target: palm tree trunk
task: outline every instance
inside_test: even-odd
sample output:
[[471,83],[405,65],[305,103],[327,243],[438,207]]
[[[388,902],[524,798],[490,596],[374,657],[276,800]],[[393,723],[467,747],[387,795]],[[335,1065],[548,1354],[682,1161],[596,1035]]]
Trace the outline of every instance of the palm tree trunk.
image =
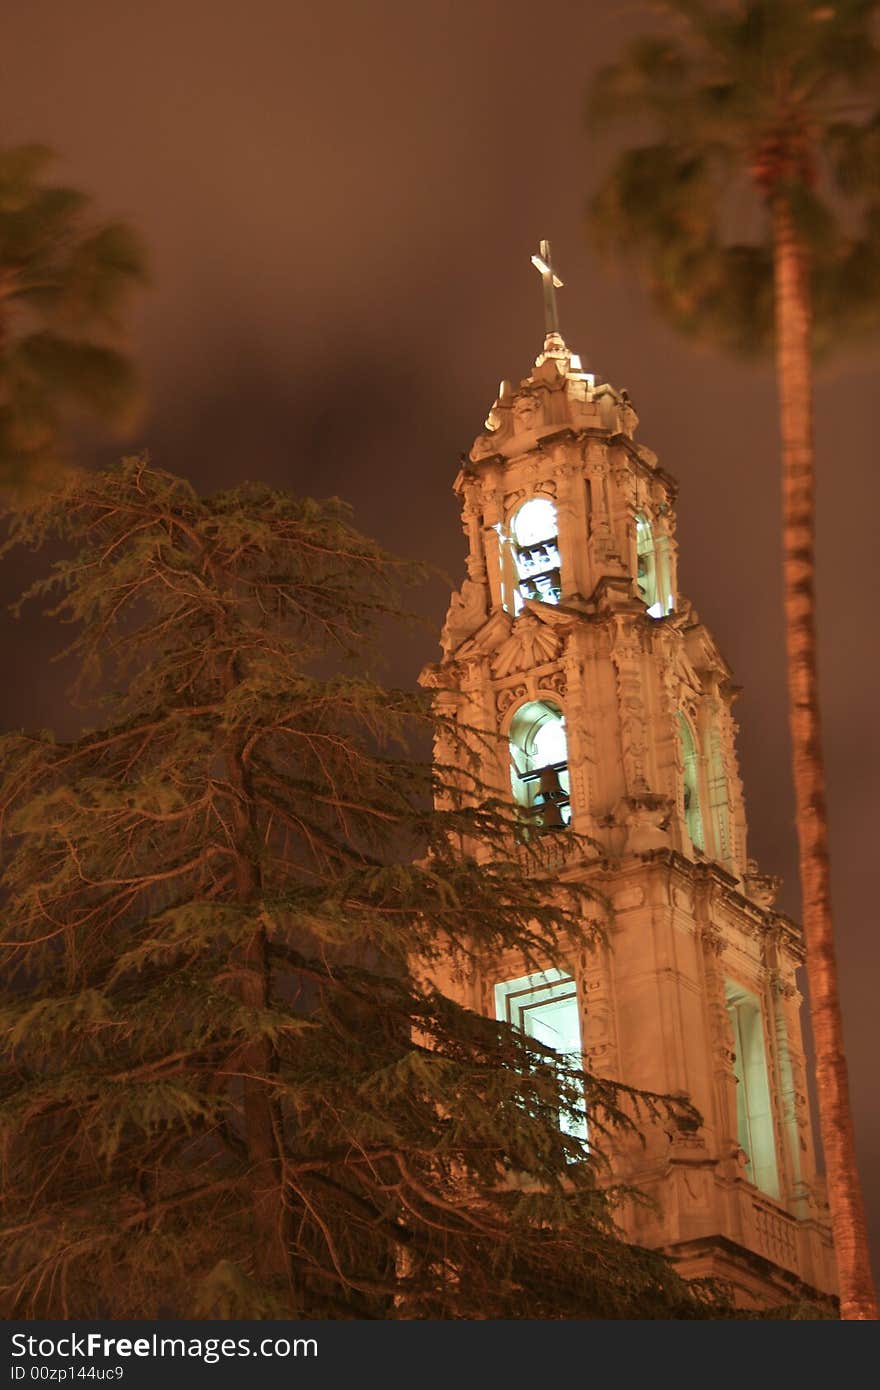
[[877,1309],[868,1249],[866,1219],[857,1167],[839,997],[831,908],[827,810],[818,695],[814,568],[814,492],[811,306],[806,254],[796,231],[789,198],[781,189],[772,201],[775,275],[776,357],[781,422],[785,617],[789,707],[807,975],[816,1058],[820,1129],[825,1157],[832,1227],[838,1270],[842,1319],[876,1319]]

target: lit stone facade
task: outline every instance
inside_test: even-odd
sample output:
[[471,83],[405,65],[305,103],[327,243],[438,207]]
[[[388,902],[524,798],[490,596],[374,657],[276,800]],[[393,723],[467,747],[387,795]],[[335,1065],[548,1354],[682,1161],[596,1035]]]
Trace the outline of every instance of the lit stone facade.
[[512,1018],[542,1035],[573,1008],[588,1069],[645,1090],[688,1095],[704,1118],[700,1129],[669,1133],[658,1125],[614,1157],[617,1174],[656,1198],[657,1210],[634,1208],[623,1217],[631,1238],[673,1253],[689,1275],[716,1274],[732,1281],[743,1298],[785,1299],[804,1289],[834,1290],[833,1254],[814,1156],[795,972],[804,955],[800,929],[772,908],[777,883],[747,858],[747,827],[736,753],[731,671],[692,605],[678,592],[673,481],[651,451],[633,440],[638,420],[626,395],[582,372],[559,335],[551,332],[530,376],[515,389],[506,382],[456,481],[469,549],[466,580],[452,599],[442,637],[443,658],[422,677],[458,720],[489,735],[482,771],[486,783],[520,803],[524,824],[546,868],[558,881],[585,885],[584,901],[611,903],[603,947],[573,941],[567,960],[553,962],[552,985],[528,974],[522,959],[492,959],[464,984],[449,971],[441,987],[482,1011]]

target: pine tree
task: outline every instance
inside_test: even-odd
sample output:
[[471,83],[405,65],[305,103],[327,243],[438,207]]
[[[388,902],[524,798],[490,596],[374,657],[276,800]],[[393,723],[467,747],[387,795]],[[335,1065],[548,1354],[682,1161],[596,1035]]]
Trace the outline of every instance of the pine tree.
[[47,171],[54,159],[52,151],[38,144],[0,148],[0,488],[24,491],[56,481],[67,456],[65,437],[73,419],[84,418],[122,427],[130,418],[139,396],[136,374],[123,349],[123,313],[132,289],[145,281],[145,257],[138,239],[128,224],[94,219],[91,199],[82,191],[47,180]]
[[880,5],[874,0],[661,0],[671,32],[637,40],[621,61],[600,73],[591,95],[595,122],[636,117],[652,139],[619,152],[593,203],[593,227],[603,249],[637,264],[659,309],[677,329],[740,357],[774,354],[780,407],[783,569],[789,714],[810,1011],[816,1050],[817,1095],[844,1319],[877,1318],[863,1201],[857,1165],[842,1026],[831,902],[828,824],[818,687],[815,594],[815,476],[813,434],[813,362],[880,329],[880,106],[877,99]]
[[[11,545],[64,537],[71,552],[30,595],[53,595],[56,615],[73,623],[85,678],[101,677],[112,718],[68,743],[46,734],[10,733],[0,744],[4,854],[5,1055],[0,1102],[6,1205],[0,1242],[5,1311],[20,1316],[466,1317],[706,1317],[729,1313],[715,1293],[684,1282],[661,1255],[625,1245],[614,1226],[614,1193],[601,1169],[601,1136],[641,1112],[671,1125],[693,1122],[686,1104],[638,1095],[596,1080],[504,1025],[464,1010],[430,986],[430,968],[441,947],[467,962],[472,952],[516,947],[544,959],[583,926],[580,902],[552,906],[538,876],[524,874],[510,854],[510,821],[500,808],[432,810],[437,773],[407,753],[407,741],[434,718],[420,696],[387,690],[344,669],[396,610],[401,565],[355,531],[342,503],[301,500],[253,484],[207,499],[141,459],[80,479],[13,515]],[[559,1124],[588,1105],[591,1149]],[[479,865],[466,847],[489,844],[493,859]]]

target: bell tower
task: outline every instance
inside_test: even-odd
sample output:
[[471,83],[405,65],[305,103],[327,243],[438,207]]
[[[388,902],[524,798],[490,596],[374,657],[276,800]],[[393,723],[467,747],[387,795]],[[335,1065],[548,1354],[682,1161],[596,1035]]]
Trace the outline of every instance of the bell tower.
[[743,1301],[781,1301],[835,1289],[834,1261],[809,1117],[796,971],[803,958],[802,932],[773,906],[778,883],[747,857],[747,825],[735,745],[737,687],[713,637],[679,588],[675,531],[676,482],[634,437],[639,420],[627,395],[584,369],[559,332],[554,290],[561,285],[544,242],[534,263],[542,274],[546,337],[531,373],[515,386],[506,380],[455,481],[468,546],[466,579],[451,600],[441,639],[442,659],[422,673],[449,714],[484,736],[484,783],[517,805],[533,858],[554,881],[585,886],[585,899],[603,903],[605,944],[596,946],[590,934],[538,974],[515,958],[488,960],[464,983],[450,969],[440,986],[475,1009],[507,1019],[564,1051],[581,1049],[588,1070],[648,1091],[687,1095],[703,1117],[700,1128],[672,1133],[649,1125],[644,1143],[614,1155],[616,1177],[643,1189],[656,1206],[627,1209],[620,1217],[631,1239],[669,1252],[687,1275],[714,1275],[730,1281]]

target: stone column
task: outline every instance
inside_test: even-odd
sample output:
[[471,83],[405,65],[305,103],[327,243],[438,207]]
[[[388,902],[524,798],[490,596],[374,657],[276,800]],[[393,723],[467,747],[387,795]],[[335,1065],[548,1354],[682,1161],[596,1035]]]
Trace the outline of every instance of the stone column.
[[589,543],[591,570],[595,582],[609,569],[609,561],[616,556],[616,543],[612,527],[608,481],[609,469],[607,446],[604,441],[593,439],[588,443],[586,451],[587,474],[590,490],[590,520]]
[[704,1003],[711,1050],[715,1108],[713,1128],[715,1137],[715,1156],[720,1160],[720,1173],[729,1180],[737,1178],[740,1172],[737,1112],[737,1081],[734,1069],[735,1054],[733,1036],[726,1004],[724,973],[721,960],[726,944],[721,930],[712,922],[710,912],[710,886],[702,883],[697,889],[695,897],[695,911],[704,986]]

